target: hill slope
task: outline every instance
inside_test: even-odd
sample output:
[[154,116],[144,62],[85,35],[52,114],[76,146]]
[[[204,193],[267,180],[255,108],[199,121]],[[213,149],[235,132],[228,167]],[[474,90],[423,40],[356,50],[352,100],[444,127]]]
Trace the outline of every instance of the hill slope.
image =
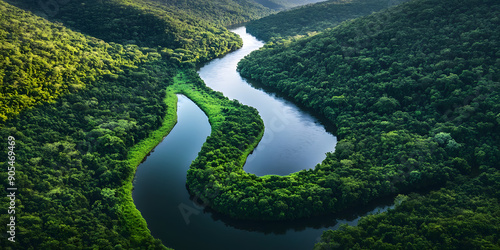
[[39,103],[54,100],[60,95],[81,89],[87,84],[103,74],[120,72],[120,66],[131,65],[145,58],[144,54],[135,47],[130,47],[124,50],[123,46],[104,43],[100,40],[69,30],[61,25],[48,22],[44,19],[35,17],[17,8],[11,6],[1,1],[0,6],[0,105],[0,120],[4,120],[18,114],[23,110]]
[[[105,41],[118,43],[123,45],[134,44],[143,47],[149,47],[177,58],[181,61],[202,62],[221,55],[241,46],[241,41],[237,36],[223,27],[215,25],[176,7],[163,4],[159,2],[144,0],[139,1],[121,0],[100,1],[96,0],[85,1],[81,0],[76,0],[61,4],[56,4],[57,8],[50,5],[38,4],[31,4],[20,2],[16,3],[42,16],[47,16],[52,22],[60,22],[70,28]],[[211,16],[212,20],[224,19],[227,12],[221,11],[223,13]],[[196,8],[202,8],[202,4]]]
[[[0,1],[1,29],[1,105],[3,118],[10,118],[0,123],[1,145],[15,153],[7,155],[7,150],[0,151],[0,158],[9,160],[0,162],[0,168],[15,171],[14,179],[9,179],[6,171],[0,172],[2,190],[1,211],[10,211],[6,187],[16,187],[15,216],[16,230],[15,243],[5,239],[0,242],[1,249],[70,249],[123,247],[128,248],[144,247],[162,249],[161,242],[151,236],[144,220],[136,210],[130,208],[131,201],[124,200],[120,187],[127,184],[136,166],[129,166],[126,160],[128,150],[162,125],[162,119],[175,103],[167,105],[164,100],[166,86],[176,72],[176,66],[161,59],[159,53],[144,53],[136,46],[125,46],[113,44],[72,31],[59,24],[55,24]],[[8,223],[10,214],[3,212],[0,216],[2,222]]]
[[291,8],[298,6],[324,1],[325,0],[253,0],[256,2],[262,5],[271,9],[278,10],[288,9]]
[[[176,81],[176,86],[203,100],[211,100],[210,107],[221,112],[209,115],[212,120],[239,121],[221,125],[237,131],[250,124],[256,132],[263,130],[259,117],[254,109],[229,100],[218,93],[210,90],[198,79],[192,63],[210,58],[241,45],[236,35],[207,23],[199,24],[198,18],[182,19],[183,14],[176,15],[176,20],[151,13],[140,8],[117,5],[110,1],[94,8],[108,7],[114,11],[123,10],[124,17],[103,30],[117,32],[116,41],[124,44],[108,42],[73,31],[59,23],[54,23],[0,1],[1,26],[0,31],[0,66],[2,119],[0,126],[1,146],[7,150],[0,151],[0,158],[10,160],[0,162],[0,168],[15,171],[15,179],[10,178],[6,170],[1,172],[1,209],[8,212],[10,203],[6,187],[16,186],[16,238],[0,241],[1,249],[121,249],[165,249],[164,245],[152,237],[144,220],[133,204],[131,193],[135,169],[141,161],[162,139],[175,124],[176,98],[173,91],[165,92],[180,70],[187,72],[193,77],[189,80]],[[145,29],[150,25],[173,25],[181,33],[163,32],[166,37],[186,32],[190,36],[206,36],[185,42],[194,49],[189,50],[173,47],[141,47],[119,39],[125,38],[118,26],[125,24],[135,24]],[[233,143],[240,143],[239,138],[244,138],[245,144],[255,144],[256,138],[245,138],[245,129],[238,134],[231,134]],[[64,24],[77,24],[82,16],[91,17],[92,13],[83,13],[73,22],[70,14]],[[217,44],[198,43],[217,35]],[[10,218],[8,213],[1,213],[0,220],[7,224]],[[214,128],[214,135],[222,135],[220,128]],[[249,150],[242,146],[238,150]],[[100,34],[105,37],[114,35]],[[208,50],[216,54],[207,54]]]
[[[26,18],[28,14],[17,9],[11,8],[2,2],[0,34],[1,45],[0,82],[1,93],[0,98],[0,120],[4,120],[40,102],[53,100],[62,93],[83,88],[85,84],[96,79],[100,75],[119,72],[120,65],[130,65],[143,61],[141,53],[160,58],[160,54],[174,63],[183,62],[202,62],[221,55],[241,46],[241,39],[223,27],[218,27],[176,8],[150,1],[128,1],[124,0],[102,1],[76,1],[63,4],[58,3],[54,6],[45,6],[43,0],[36,5],[29,1],[17,1],[17,5],[30,9],[36,13],[51,14],[49,20],[60,21],[57,25],[40,18]],[[212,17],[224,19],[229,10]],[[72,30],[79,30],[93,37],[85,36]],[[111,44],[104,43],[94,37],[99,38]]]
[[251,22],[246,25],[247,31],[258,38],[266,41],[273,40],[287,39],[288,37],[299,36],[305,36],[331,28],[336,26],[342,22],[351,19],[367,15],[395,5],[404,1],[372,0],[332,0],[328,1],[296,8],[291,10],[277,13]]

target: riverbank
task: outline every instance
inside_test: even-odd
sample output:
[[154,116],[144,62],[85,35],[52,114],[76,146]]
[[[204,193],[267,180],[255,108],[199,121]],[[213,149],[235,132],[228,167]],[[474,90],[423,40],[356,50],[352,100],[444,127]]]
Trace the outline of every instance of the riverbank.
[[[219,99],[215,98],[203,91],[197,88],[190,84],[190,80],[183,71],[180,71],[178,75],[174,79],[174,85],[169,87],[177,94],[182,94],[186,96],[196,104],[207,116],[214,132],[223,125],[221,123],[225,120],[223,114],[221,110],[225,105],[221,102],[220,95],[218,95]],[[248,156],[255,148],[261,140],[264,134],[264,129],[262,129],[259,134],[256,138],[243,152],[237,164],[242,167],[244,164]],[[210,89],[207,87],[202,88],[205,90]],[[212,90],[210,91],[212,92],[218,93]]]
[[[168,108],[161,127],[155,131],[147,138],[135,145],[129,152],[127,161],[130,167],[134,169],[134,174],[127,179],[124,186],[117,190],[117,195],[122,204],[120,207],[123,220],[125,225],[137,234],[130,236],[136,243],[140,244],[140,240],[152,236],[148,228],[145,220],[137,209],[132,198],[133,182],[135,174],[139,165],[144,159],[170,132],[174,127],[177,122],[177,98],[176,94],[183,94],[194,102],[207,116],[212,127],[212,131],[218,131],[224,127],[223,123],[227,118],[222,110],[224,108],[234,108],[229,100],[218,93],[206,87],[193,69],[180,70],[173,80],[173,84],[167,87],[167,93],[164,100]],[[241,154],[237,163],[242,166],[246,157],[251,153],[262,137],[264,132],[263,127],[258,135]]]
[[137,144],[129,151],[127,161],[129,165],[133,170],[133,175],[131,175],[124,181],[124,185],[117,191],[118,198],[121,202],[121,212],[123,223],[129,230],[128,231],[137,233],[130,236],[131,240],[140,245],[141,239],[152,237],[145,220],[137,209],[132,198],[133,182],[136,170],[141,161],[167,136],[174,127],[177,122],[177,96],[171,92],[167,92],[164,102],[167,106],[167,113],[163,120],[162,126],[150,134],[149,137],[143,140]]

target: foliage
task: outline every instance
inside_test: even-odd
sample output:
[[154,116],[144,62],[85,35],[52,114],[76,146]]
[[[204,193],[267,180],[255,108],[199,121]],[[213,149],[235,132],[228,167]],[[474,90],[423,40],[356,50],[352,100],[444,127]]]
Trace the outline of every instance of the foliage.
[[[73,0],[62,6],[51,19],[103,39],[99,40],[73,32],[63,26],[37,18],[1,2],[2,76],[2,99],[2,107],[16,107],[4,114],[0,130],[1,138],[16,136],[16,183],[23,191],[19,193],[19,248],[63,249],[86,248],[162,248],[161,243],[152,238],[143,219],[133,205],[130,194],[131,182],[137,163],[175,123],[173,93],[183,93],[197,103],[209,117],[213,131],[188,172],[187,185],[191,194],[216,210],[237,218],[268,220],[292,219],[333,212],[364,204],[379,197],[431,187],[447,187],[428,196],[412,196],[404,201],[393,212],[364,220],[366,228],[348,228],[336,234],[326,233],[319,247],[329,247],[330,240],[349,246],[352,237],[361,237],[363,246],[373,246],[367,232],[387,247],[396,246],[402,241],[427,245],[450,239],[450,244],[468,244],[473,247],[498,244],[497,227],[480,224],[487,219],[494,221],[498,212],[498,175],[500,111],[499,81],[499,5],[493,0],[458,1],[418,0],[363,18],[348,22],[310,38],[272,46],[253,54],[239,65],[241,73],[283,93],[302,105],[319,110],[336,127],[339,140],[335,153],[328,154],[326,160],[315,168],[286,176],[257,176],[244,172],[242,167],[247,156],[262,137],[263,125],[256,110],[231,100],[205,86],[196,74],[191,63],[204,61],[241,46],[240,40],[223,28],[199,19],[204,11],[186,11],[193,2],[171,5],[141,0],[81,1]],[[427,238],[417,241],[399,227],[379,227],[389,233],[369,231],[376,226],[370,220],[391,221],[395,226],[398,213],[411,215],[428,224],[420,229]],[[441,238],[442,230],[452,230],[460,225],[452,218],[461,215],[468,224],[480,226],[463,239],[453,232]],[[210,16],[224,24],[231,12],[229,8]],[[45,103],[32,109],[11,104],[20,98],[30,104]],[[447,211],[437,215],[433,210],[456,206],[465,211]],[[6,189],[0,191],[1,208],[6,209]],[[2,186],[7,186],[6,172],[1,172]],[[62,64],[67,73],[59,75],[55,71]],[[209,3],[200,1],[200,9],[207,8],[212,8]],[[41,58],[39,63],[25,63],[31,58]],[[402,237],[397,238],[390,231],[400,230]],[[17,79],[19,86],[5,84]],[[420,202],[429,206],[416,210]],[[471,216],[467,210],[474,211],[479,217]],[[6,162],[0,162],[0,168],[6,169]],[[10,246],[2,240],[2,249]]]
[[162,5],[170,6],[182,11],[186,12],[190,15],[195,16],[201,19],[220,26],[225,26],[237,24],[263,17],[273,12],[271,9],[264,6],[253,0],[237,0],[227,1],[215,0],[217,1],[209,0],[153,0],[160,4],[156,5],[163,9]]
[[51,23],[41,18],[35,17],[21,10],[0,1],[0,121],[4,121],[9,118],[18,114],[23,110],[32,107],[38,103],[55,100],[58,96],[82,89],[88,83],[105,74],[115,74],[120,71],[120,66],[131,65],[148,57],[136,47],[129,47],[125,49],[121,45],[104,43],[99,40],[72,31],[58,24]]
[[370,14],[392,6],[395,1],[381,0],[330,0],[328,1],[296,8],[291,10],[277,13],[251,22],[246,25],[247,31],[258,38],[266,41],[279,42],[283,42],[291,38],[296,39],[300,37],[313,35],[330,28],[332,28],[347,20]]
[[[20,191],[16,195],[16,216],[18,236],[15,245],[6,240],[0,243],[2,249],[16,248],[25,249],[125,248],[164,248],[158,240],[153,239],[144,220],[136,209],[131,198],[132,180],[137,164],[137,158],[141,158],[151,150],[154,140],[146,140],[141,144],[135,145],[147,137],[158,137],[158,133],[167,133],[175,122],[175,98],[166,95],[165,89],[177,70],[176,64],[168,62],[168,57],[148,52],[138,46],[111,44],[74,32],[58,24],[54,24],[4,3],[0,1],[2,29],[2,71],[2,103],[2,108],[14,108],[8,113],[10,119],[0,124],[0,138],[14,136],[16,140],[15,182]],[[24,104],[39,105],[30,109],[28,105],[18,106],[7,102],[22,99]],[[6,212],[6,190],[2,189],[1,209]],[[7,171],[0,173],[2,186],[7,187]],[[5,160],[7,151],[0,151],[0,157]],[[7,162],[0,162],[0,167],[7,170]],[[5,221],[7,213],[1,213],[1,220]],[[6,149],[6,140],[0,143]],[[156,135],[149,133],[157,129]],[[10,60],[16,64],[7,64]]]
[[500,151],[500,124],[499,63],[498,59],[499,43],[500,6],[494,1],[446,1],[421,0],[410,2],[389,10],[347,22],[313,37],[286,44],[273,45],[252,54],[238,65],[242,75],[256,80],[306,106],[318,110],[336,126],[339,139],[335,153],[328,155],[326,160],[315,169],[318,173],[329,171],[338,174],[347,170],[358,174],[352,174],[348,192],[333,196],[335,201],[347,195],[350,200],[370,197],[353,191],[352,186],[379,196],[387,192],[377,184],[385,179],[391,193],[409,192],[419,188],[439,185],[445,188],[425,196],[413,195],[395,209],[384,214],[369,216],[361,221],[358,227],[344,227],[338,231],[326,231],[314,249],[384,249],[497,248],[500,243],[498,232],[498,183]]
[[111,0],[107,1],[93,0],[88,1],[80,0],[73,0],[63,4],[58,4],[57,11],[48,9],[50,5],[44,1],[29,5],[34,12],[48,15],[51,21],[61,22],[66,26],[105,41],[117,43],[124,45],[137,45],[141,47],[149,47],[148,52],[165,54],[179,61],[203,62],[221,55],[242,46],[241,40],[237,35],[230,32],[225,28],[211,24],[201,18],[189,14],[182,10],[159,2],[144,0],[137,1],[127,0]]
[[253,0],[256,2],[266,7],[273,9],[280,10],[287,9],[303,5],[324,1],[325,0]]
[[[146,141],[134,147],[139,142],[148,137],[151,131],[156,130],[163,124],[167,133],[174,123],[175,112],[175,99],[169,96],[168,107],[164,101],[166,85],[170,82],[176,70],[173,66],[158,61],[139,65],[142,71],[147,72],[148,77],[138,79],[134,70],[126,70],[118,75],[117,79],[101,80],[94,82],[84,90],[59,97],[55,102],[47,103],[21,113],[18,117],[8,120],[0,129],[1,138],[16,137],[16,186],[20,190],[17,196],[17,218],[19,236],[13,246],[10,241],[1,241],[1,248],[6,250],[10,246],[21,249],[50,249],[111,248],[120,246],[124,248],[163,248],[160,241],[152,238],[144,220],[136,209],[131,198],[132,179],[137,165],[137,153],[128,156],[128,151],[144,150],[142,158],[151,148]],[[4,212],[7,204],[5,189],[2,189],[1,207]],[[2,171],[0,175],[2,186],[7,187],[7,173]],[[0,168],[7,169],[7,162],[0,162]],[[1,151],[0,157],[6,158],[6,151]],[[167,111],[171,114],[162,121],[161,117],[165,117]],[[6,147],[6,142],[2,142],[1,146]],[[2,222],[6,214],[1,214]]]
[[428,195],[424,196],[414,194],[394,209],[382,214],[368,216],[361,219],[357,227],[345,226],[336,231],[328,231],[323,234],[320,243],[316,244],[314,249],[465,249],[497,249],[500,245],[500,209],[499,202],[500,178],[499,173],[496,169],[492,169],[471,180],[460,180],[438,191],[432,192]]
[[[418,190],[422,188],[439,187],[461,175],[478,175],[484,169],[499,169],[500,124],[498,119],[500,98],[499,90],[500,66],[498,59],[499,43],[500,6],[494,1],[446,1],[420,0],[411,2],[339,25],[318,35],[287,44],[277,44],[253,53],[238,65],[242,75],[257,81],[305,106],[320,111],[335,127],[339,141],[334,154],[328,154],[326,160],[311,172],[298,172],[303,182],[325,188],[324,192],[308,191],[317,195],[319,211],[333,211],[386,195]],[[303,210],[289,202],[288,207],[293,207],[295,216],[306,215]],[[301,192],[286,185],[291,195]]]

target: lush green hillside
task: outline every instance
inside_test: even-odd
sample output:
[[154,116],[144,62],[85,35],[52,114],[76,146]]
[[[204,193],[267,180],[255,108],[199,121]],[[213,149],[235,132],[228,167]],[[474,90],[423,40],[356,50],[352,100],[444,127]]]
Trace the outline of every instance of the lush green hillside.
[[[108,42],[118,43],[123,45],[134,44],[143,47],[150,47],[152,52],[165,53],[181,61],[202,62],[221,55],[241,46],[241,39],[223,27],[213,25],[199,17],[191,15],[184,11],[171,6],[161,4],[157,2],[145,0],[138,1],[122,0],[112,0],[108,1],[92,0],[88,1],[75,0],[62,4],[56,3],[57,9],[41,0],[39,4],[18,4],[24,6],[29,6],[32,11],[43,16],[48,16],[51,21],[61,22],[68,27]],[[212,16],[213,19],[219,16]]]
[[[194,72],[191,62],[202,62],[240,46],[240,40],[219,25],[228,23],[227,19],[247,13],[253,19],[253,4],[247,1],[195,2],[181,1],[168,3],[140,0],[52,1],[57,7],[36,10],[63,24],[52,23],[1,2],[0,71],[3,116],[0,125],[0,138],[15,138],[15,163],[0,162],[0,169],[16,166],[16,202],[17,242],[0,241],[1,249],[162,248],[161,242],[153,239],[131,199],[132,179],[137,164],[175,124],[175,93],[185,93],[208,114],[212,127],[212,133],[188,172],[187,185],[193,196],[216,210],[237,218],[264,220],[292,219],[333,212],[364,204],[379,197],[428,188],[445,187],[429,195],[411,195],[392,212],[365,219],[358,228],[346,228],[336,233],[326,232],[317,248],[406,247],[452,246],[489,247],[499,244],[498,225],[498,183],[500,151],[499,36],[499,5],[493,0],[417,0],[393,9],[349,22],[310,38],[268,47],[256,53],[240,64],[242,74],[257,80],[308,107],[316,109],[336,127],[339,140],[335,152],[313,170],[301,171],[291,175],[258,177],[243,171],[244,160],[261,137],[263,124],[255,110],[228,99],[206,87]],[[9,198],[5,188],[0,192],[0,207],[7,212]],[[2,187],[9,187],[7,172],[0,172]],[[104,41],[71,31],[67,26],[97,37]],[[8,150],[1,150],[0,158],[8,159]],[[202,20],[206,10],[222,10],[207,14],[207,21]],[[8,139],[3,140],[0,145],[9,150]],[[0,218],[7,223],[9,214],[1,213]],[[235,3],[245,7],[245,12],[238,12]],[[408,226],[404,216],[417,222]]]
[[296,37],[312,35],[329,28],[334,27],[347,20],[367,15],[386,8],[391,7],[395,4],[404,1],[372,0],[345,0],[341,1],[335,0],[328,1],[302,7],[287,11],[277,13],[251,22],[246,25],[248,32],[260,39],[267,41],[271,40],[275,41],[283,39],[289,39],[289,37]]
[[[59,23],[53,23],[0,1],[2,51],[2,107],[5,111],[0,125],[1,145],[5,150],[0,151],[0,158],[10,160],[0,162],[0,168],[15,171],[11,179],[8,171],[1,171],[1,211],[16,211],[16,234],[15,243],[5,239],[0,242],[0,249],[106,249],[114,248],[163,249],[163,245],[152,237],[144,220],[134,206],[131,196],[133,176],[137,165],[170,130],[175,123],[176,92],[183,92],[202,106],[214,125],[211,141],[223,144],[206,144],[224,149],[228,157],[240,160],[254,147],[262,134],[263,125],[255,110],[224,98],[221,94],[208,89],[196,75],[192,63],[179,63],[192,60],[179,57],[188,50],[140,47],[134,44],[110,43],[72,31]],[[233,48],[234,34],[226,39],[220,35],[221,45],[196,45],[189,53],[203,56],[207,59],[216,55],[202,55],[205,48],[223,52]],[[193,24],[196,29],[184,32],[201,35],[218,30],[212,26]],[[10,206],[7,188],[13,186],[18,188],[14,210]],[[177,77],[174,90],[164,91],[181,69],[187,77]],[[0,219],[7,224],[12,214],[2,212]],[[133,23],[133,15],[122,19],[120,24]],[[155,19],[150,24],[165,24],[162,20]],[[250,133],[255,133],[254,137],[245,137]],[[237,47],[242,44],[236,40]]]
[[254,1],[267,7],[273,9],[286,9],[291,8],[302,5],[324,1],[325,0],[254,0]]
[[470,180],[461,179],[440,190],[424,196],[413,194],[406,196],[399,196],[396,200],[398,204],[396,208],[385,213],[362,218],[356,227],[347,226],[335,231],[328,231],[323,234],[321,242],[317,244],[314,249],[418,249],[498,249],[500,245],[500,207],[499,202],[500,176],[498,171],[494,170],[487,173],[483,173],[477,178]]
[[[81,89],[100,75],[119,72],[121,66],[134,64],[146,60],[141,58],[141,54],[146,54],[150,57],[163,57],[175,63],[182,62],[202,62],[221,55],[241,46],[241,39],[224,28],[215,26],[175,8],[148,1],[136,1],[115,0],[111,1],[72,1],[62,4],[50,7],[51,20],[58,20],[63,23],[53,24],[41,18],[31,17],[27,19],[28,14],[18,9],[11,8],[2,2],[0,37],[1,46],[0,55],[0,86],[2,90],[0,97],[0,120],[4,120],[38,103],[53,100],[62,94]],[[37,6],[21,0],[17,4],[43,14],[47,7],[42,0]],[[64,26],[69,26],[94,37],[85,36]],[[101,38],[105,43],[93,37]]]
[[154,1],[158,3],[156,6],[166,5],[186,12],[201,19],[215,24],[224,26],[236,24],[259,18],[268,15],[274,11],[252,0],[205,0],[151,0],[150,2]]
[[[136,46],[112,44],[74,32],[59,24],[52,23],[0,1],[1,29],[1,74],[2,114],[9,119],[0,123],[1,146],[5,149],[0,152],[0,158],[9,160],[0,162],[1,169],[15,170],[14,180],[8,178],[8,171],[2,171],[0,175],[2,190],[0,221],[7,223],[9,216],[16,216],[16,233],[15,244],[5,239],[0,242],[1,249],[57,249],[131,247],[162,248],[162,244],[151,236],[144,220],[133,206],[130,195],[131,181],[136,165],[129,164],[127,156],[130,149],[164,123],[162,118],[175,107],[175,99],[169,98],[165,100],[165,89],[176,71],[176,66],[158,54],[143,50]],[[11,187],[9,180],[18,188],[16,192],[15,214],[7,214],[9,205],[6,187]]]
[[[433,195],[410,199],[408,205],[376,218],[368,218],[361,228],[350,228],[337,233],[328,233],[319,248],[329,249],[333,247],[358,248],[390,247],[404,246],[411,239],[416,247],[420,237],[425,239],[420,246],[444,244],[486,247],[499,244],[498,228],[484,225],[485,221],[498,215],[498,193],[485,187],[483,195],[481,185],[497,186],[500,155],[500,58],[500,4],[495,0],[457,1],[417,0],[365,17],[350,21],[315,36],[287,44],[273,45],[253,53],[239,64],[241,74],[289,97],[304,106],[318,110],[335,126],[339,141],[333,154],[329,154],[326,160],[307,176],[325,175],[314,183],[331,182],[329,186],[334,193],[321,201],[339,202],[346,199],[359,202],[390,193],[394,194],[432,187],[447,187]],[[473,211],[473,215],[464,213],[464,226],[484,229],[471,229],[469,237],[465,236],[469,231],[454,228],[462,224],[455,219],[463,211]],[[410,215],[425,223],[412,225],[403,231],[401,217]],[[455,201],[435,201],[436,198],[450,195],[460,197]],[[395,226],[376,225],[372,220],[395,222]],[[427,205],[416,212],[412,210],[416,203]],[[440,211],[447,206],[453,206],[454,211]],[[411,228],[418,230],[415,237],[410,235]],[[344,190],[342,195],[335,193],[336,189]],[[465,187],[457,188],[462,182]]]
[[[132,5],[140,8],[159,9],[175,17],[187,15],[219,26],[226,26],[244,22],[262,17],[275,11],[252,0],[159,0],[139,0],[135,1],[127,0],[120,0],[118,1],[110,1],[120,5]],[[45,16],[56,17],[60,15],[60,10],[65,9],[67,5],[74,5],[69,1],[55,1],[43,0],[39,1],[23,0],[8,0],[6,1],[16,5],[22,8],[31,10],[37,14]],[[109,4],[104,1],[93,0],[89,1],[78,0],[75,4],[79,5],[96,4],[104,5]]]
[[[162,124],[162,117],[175,106],[175,99],[167,106],[163,100],[167,83],[175,71],[166,65],[156,63],[149,66],[144,65],[143,70],[158,72],[156,77],[144,77],[133,71],[121,73],[116,80],[100,80],[93,83],[85,90],[59,97],[56,101],[25,111],[15,119],[11,119],[0,127],[0,136],[5,139],[1,142],[2,148],[7,148],[7,138],[11,136],[15,138],[15,186],[19,189],[16,193],[16,233],[15,244],[5,239],[0,242],[1,249],[72,249],[111,248],[120,246],[124,248],[161,248],[161,243],[151,236],[144,220],[133,206],[130,194],[131,186],[128,190],[121,187],[130,185],[136,166],[127,162],[127,153],[134,144],[147,137],[150,132]],[[6,189],[2,188],[1,210],[6,212],[9,205]],[[1,171],[0,178],[2,187],[9,187],[7,171]],[[2,222],[7,225],[9,213],[3,212],[0,216]],[[7,161],[2,161],[0,165],[3,170],[10,166]],[[7,160],[7,150],[1,150],[0,157]]]
[[125,48],[121,45],[104,43],[97,39],[74,32],[59,24],[50,23],[44,19],[35,17],[19,9],[0,1],[0,116],[0,120],[4,120],[18,114],[22,111],[39,103],[53,100],[62,94],[77,91],[100,76],[121,71],[120,67],[136,63],[147,58],[136,46],[130,46]]

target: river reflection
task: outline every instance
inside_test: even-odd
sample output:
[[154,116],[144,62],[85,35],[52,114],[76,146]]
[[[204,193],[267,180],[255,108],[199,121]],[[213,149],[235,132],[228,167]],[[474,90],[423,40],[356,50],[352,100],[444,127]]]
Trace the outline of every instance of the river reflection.
[[242,48],[223,57],[214,60],[203,66],[199,71],[200,76],[209,87],[222,93],[230,99],[235,99],[244,104],[256,108],[264,121],[265,129],[264,137],[254,151],[248,158],[244,167],[245,171],[260,176],[270,174],[285,175],[305,169],[313,168],[325,158],[325,154],[334,150],[336,143],[336,137],[326,130],[324,126],[315,118],[289,101],[272,93],[268,93],[260,89],[256,89],[243,78],[239,74],[236,70],[238,62],[249,53],[262,47],[264,43],[247,33],[245,27],[240,27],[230,31],[237,33],[244,40]]
[[[234,220],[193,203],[185,185],[187,172],[190,164],[196,157],[211,130],[207,117],[194,103],[184,96],[180,95],[178,105],[178,122],[168,136],[164,139],[138,168],[134,181],[133,199],[136,206],[145,219],[152,234],[155,238],[161,239],[164,245],[178,250],[189,249],[236,249],[240,250],[267,249],[311,249],[318,240],[324,230],[337,228],[344,223],[355,225],[361,215],[386,210],[393,201],[382,201],[355,209],[343,214],[337,214],[283,222],[261,222]],[[236,73],[236,63],[248,53],[260,47],[262,43],[246,33],[244,26],[233,30],[244,39],[244,47],[222,58],[216,59],[201,68],[199,73],[209,87],[222,92],[228,97],[257,108],[265,123],[266,129],[263,140],[249,157],[244,169],[257,175],[274,174],[284,175],[307,168],[312,168],[325,158],[325,153],[333,150],[337,139],[332,134],[328,133],[318,120],[281,97],[254,88]]]

